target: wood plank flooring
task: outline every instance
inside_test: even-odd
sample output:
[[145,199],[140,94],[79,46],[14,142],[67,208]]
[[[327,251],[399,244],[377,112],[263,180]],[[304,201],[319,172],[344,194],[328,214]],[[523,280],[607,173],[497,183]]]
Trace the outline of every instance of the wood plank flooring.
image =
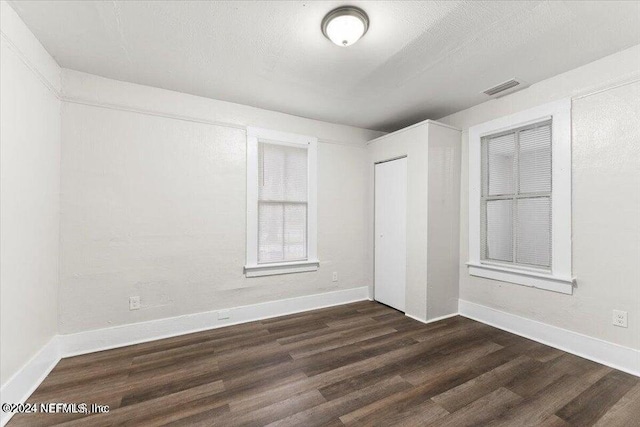
[[395,426],[528,426],[625,426],[640,425],[640,380],[633,376],[460,316],[425,325],[383,305],[367,301],[197,333],[61,360],[30,398],[29,402],[82,402],[109,405],[109,414],[20,414],[13,417],[8,426],[80,425],[85,426],[133,425],[138,426],[174,425],[205,426]]

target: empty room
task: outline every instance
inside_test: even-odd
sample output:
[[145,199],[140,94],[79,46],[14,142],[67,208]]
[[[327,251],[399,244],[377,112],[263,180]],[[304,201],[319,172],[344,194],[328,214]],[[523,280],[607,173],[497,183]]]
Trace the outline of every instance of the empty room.
[[0,1],[0,327],[0,426],[556,426],[640,426],[640,1]]

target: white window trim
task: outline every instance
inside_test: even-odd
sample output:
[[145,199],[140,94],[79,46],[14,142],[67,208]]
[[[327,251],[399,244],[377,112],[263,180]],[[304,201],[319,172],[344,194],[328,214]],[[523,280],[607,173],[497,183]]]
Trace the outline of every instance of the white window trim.
[[[474,126],[469,128],[469,258],[467,265],[470,275],[508,282],[572,295],[575,279],[572,275],[571,205],[571,99],[563,99]],[[552,263],[551,272],[514,266],[507,266],[481,260],[480,242],[481,224],[481,138],[485,136],[543,121],[552,118]]]
[[[317,252],[317,138],[308,136],[254,127],[247,127],[247,227],[246,250],[246,264],[244,268],[246,277],[254,277],[302,272],[315,271],[319,266]],[[307,259],[302,261],[262,264],[258,264],[258,197],[259,193],[258,182],[258,140],[266,140],[274,144],[292,145],[297,146],[302,145],[308,147],[308,201],[307,226],[308,230],[307,243]]]

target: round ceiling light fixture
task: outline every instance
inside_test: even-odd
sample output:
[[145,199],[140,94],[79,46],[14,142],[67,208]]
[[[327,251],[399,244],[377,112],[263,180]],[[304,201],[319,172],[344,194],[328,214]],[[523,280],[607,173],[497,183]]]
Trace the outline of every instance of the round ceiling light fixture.
[[362,9],[351,6],[344,6],[333,10],[326,15],[322,21],[321,27],[324,35],[330,40],[337,45],[345,47],[353,44],[359,40],[367,31],[369,26],[369,20],[367,15]]

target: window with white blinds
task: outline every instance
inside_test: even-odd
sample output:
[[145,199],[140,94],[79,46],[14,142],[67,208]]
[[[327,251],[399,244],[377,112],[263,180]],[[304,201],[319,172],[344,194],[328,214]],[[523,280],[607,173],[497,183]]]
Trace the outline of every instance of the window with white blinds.
[[245,274],[250,277],[317,270],[319,264],[317,255],[317,138],[272,130],[249,127],[247,131],[247,252],[245,268]]
[[481,201],[481,260],[518,265],[550,270],[552,265],[552,120],[546,121],[483,137],[481,151],[482,194]]
[[259,161],[258,186],[259,190],[258,205],[258,264],[278,262],[307,260],[307,252],[308,166],[308,158],[307,147],[299,147],[276,144],[259,141]]
[[575,279],[572,275],[571,202],[571,99],[562,99],[471,126],[468,131],[469,190],[468,221],[468,269],[469,275],[568,294],[572,293]]

